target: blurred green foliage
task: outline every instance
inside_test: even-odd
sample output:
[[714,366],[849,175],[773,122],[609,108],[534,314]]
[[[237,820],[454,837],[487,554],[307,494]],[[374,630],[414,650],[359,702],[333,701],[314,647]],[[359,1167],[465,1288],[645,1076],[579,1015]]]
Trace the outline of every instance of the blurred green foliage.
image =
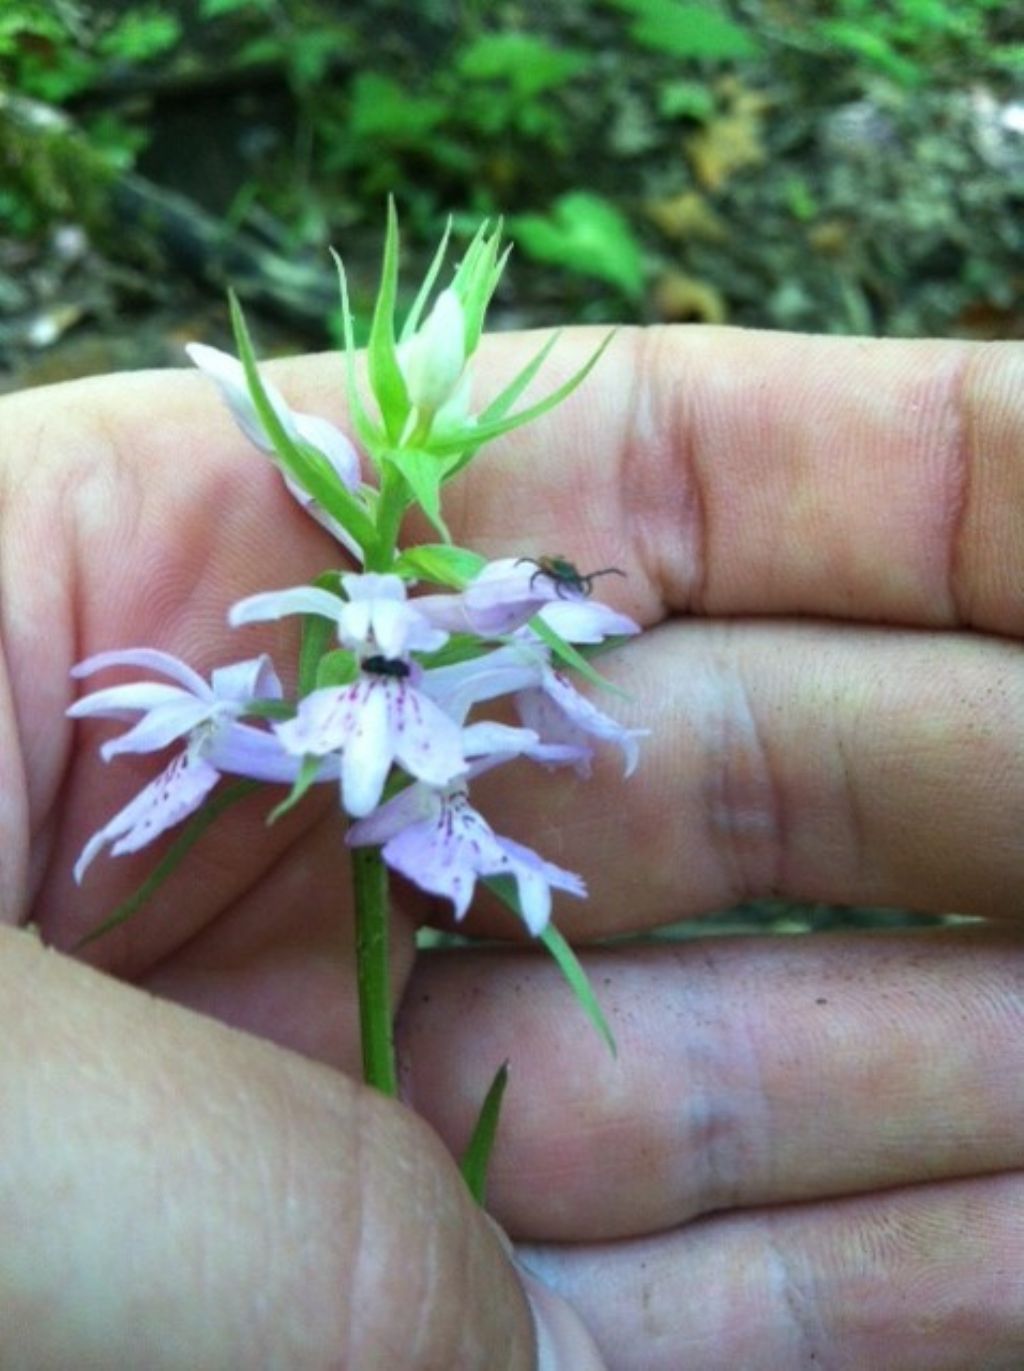
[[[724,242],[737,215],[753,217],[766,252],[789,272],[809,250],[799,244],[787,260],[782,239],[796,229],[814,237],[813,253],[823,258],[821,282],[774,297],[768,321],[804,325],[808,292],[852,326],[870,326],[880,272],[919,269],[914,244],[876,264],[879,204],[848,195],[822,128],[833,111],[857,111],[875,128],[862,133],[863,153],[923,160],[953,178],[972,171],[966,147],[937,153],[914,121],[939,121],[942,93],[951,95],[950,112],[934,138],[970,139],[964,101],[975,88],[997,103],[1014,99],[1024,73],[1021,0],[552,0],[364,1],[342,7],[328,0],[167,0],[113,5],[76,0],[6,0],[0,13],[0,87],[69,110],[87,140],[99,181],[138,162],[158,179],[169,162],[160,140],[166,110],[195,101],[216,142],[219,111],[242,150],[225,176],[196,171],[227,185],[226,204],[213,207],[233,229],[270,214],[293,251],[319,250],[378,222],[383,194],[397,194],[414,241],[433,241],[446,215],[507,214],[526,258],[576,276],[580,295],[561,306],[575,317],[638,316],[665,271],[684,275],[672,299],[702,300],[714,318],[719,294],[747,322],[766,289],[745,245]],[[0,209],[6,232],[30,236],[70,211],[54,144],[30,149],[0,103]],[[1004,212],[990,197],[982,206],[977,242],[950,221],[944,230],[964,259],[954,268],[971,288],[999,293],[1005,232],[991,216]],[[891,186],[875,169],[865,180],[884,199]],[[814,137],[822,146],[802,162],[792,152]],[[1018,170],[1008,165],[1005,196],[1018,197]],[[931,183],[915,186],[930,204]]]

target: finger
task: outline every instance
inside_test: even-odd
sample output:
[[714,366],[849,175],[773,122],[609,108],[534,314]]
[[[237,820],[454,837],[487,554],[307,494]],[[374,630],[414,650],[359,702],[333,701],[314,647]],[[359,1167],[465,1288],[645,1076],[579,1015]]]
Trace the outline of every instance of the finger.
[[437,1140],[412,1114],[334,1073],[139,994],[41,948],[28,935],[5,932],[0,939],[0,1000],[7,1016],[0,1040],[0,1310],[6,1366],[156,1366],[167,1368],[275,1366],[393,1371],[393,1367],[533,1368],[530,1316],[510,1264]]
[[532,1248],[521,1250],[521,1260],[577,1307],[592,1330],[611,1371],[777,1371],[781,1367],[898,1367],[902,1371],[1016,1371],[1024,1358],[1024,1178],[1016,1175],[914,1188],[833,1203],[739,1215],[712,1216],[674,1234],[604,1247]]
[[614,1061],[549,962],[534,954],[435,953],[418,964],[399,1021],[408,1097],[454,1148],[463,1147],[495,1067],[507,1058],[511,1071],[489,1183],[489,1199],[499,1220],[516,1236],[570,1241],[608,1239],[664,1229],[710,1211],[793,1202],[1024,1167],[1024,940],[1020,935],[972,929],[916,935],[768,940],[707,940],[587,954],[583,962],[618,1042]]
[[[722,625],[668,624],[600,661],[602,671],[631,698],[590,696],[625,724],[650,727],[636,774],[623,782],[619,756],[606,754],[587,785],[565,771],[537,779],[520,764],[474,782],[474,801],[496,828],[584,877],[592,894],[586,902],[565,899],[556,904],[556,922],[575,936],[591,938],[633,930],[755,898],[772,897],[1017,917],[1024,862],[1019,836],[1024,822],[1024,666],[1017,646],[977,636],[855,629],[848,625],[740,623]],[[507,934],[509,923],[495,915],[473,927]]]
[[[240,897],[224,905],[217,917],[141,976],[138,983],[154,993],[360,1077],[362,1069],[360,1042],[354,919],[345,893],[349,878],[342,823],[331,813],[310,829]],[[392,900],[390,966],[395,1003],[401,997],[415,954],[415,924],[403,913],[400,901]],[[137,916],[140,922],[174,917],[174,905],[162,910],[146,907]]]
[[[626,588],[610,580],[607,595],[652,623],[665,608],[716,615],[796,613],[934,626],[960,624],[1012,635],[1024,631],[1024,550],[1017,513],[1024,502],[1024,351],[1018,345],[824,338],[701,327],[621,331],[587,382],[555,413],[499,442],[453,486],[450,520],[455,535],[487,553],[564,550],[583,567],[617,564],[630,572]],[[275,373],[296,403],[337,409],[337,362],[296,360]],[[493,394],[538,346],[537,335],[489,338],[478,365],[480,394]],[[551,388],[579,367],[601,339],[600,330],[572,330],[561,340],[543,374]]]

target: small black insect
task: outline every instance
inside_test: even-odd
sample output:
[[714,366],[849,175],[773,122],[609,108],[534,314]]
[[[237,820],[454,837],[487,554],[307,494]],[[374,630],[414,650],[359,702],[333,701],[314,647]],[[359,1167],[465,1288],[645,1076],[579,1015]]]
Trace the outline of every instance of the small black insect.
[[403,679],[409,677],[411,669],[407,663],[400,659],[394,659],[378,654],[363,659],[362,669],[372,674],[395,679]]
[[537,568],[531,576],[529,582],[531,590],[538,577],[543,576],[549,579],[555,587],[557,598],[567,598],[569,593],[575,593],[589,598],[593,590],[593,581],[598,577],[609,574],[625,576],[625,572],[616,567],[603,568],[589,573],[581,573],[574,564],[565,557],[561,554],[553,556],[542,556],[538,558],[518,558],[516,565],[523,563],[531,564]]

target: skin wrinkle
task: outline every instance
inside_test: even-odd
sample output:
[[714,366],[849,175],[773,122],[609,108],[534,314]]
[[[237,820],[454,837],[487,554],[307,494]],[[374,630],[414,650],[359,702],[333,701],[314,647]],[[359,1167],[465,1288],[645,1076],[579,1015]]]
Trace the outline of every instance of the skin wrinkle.
[[711,697],[706,701],[705,728],[697,728],[697,737],[704,754],[702,770],[706,776],[703,792],[706,828],[719,857],[719,865],[732,902],[737,904],[781,887],[785,865],[783,795],[755,713],[753,699],[741,670],[719,653],[710,654],[705,666]]
[[[661,373],[677,374],[679,358],[669,354],[670,332],[657,327],[634,334],[634,362],[625,410],[624,437],[618,447],[622,490],[625,494],[627,544],[639,562],[648,585],[657,591],[657,618],[664,616],[670,603],[701,614],[708,576],[707,551],[709,545],[708,514],[703,465],[697,461],[696,426],[685,398],[685,387],[665,385]],[[670,395],[680,401],[667,416],[658,400]],[[666,492],[679,493],[680,499],[666,499]],[[667,531],[662,527],[667,515]]]
[[776,1295],[782,1310],[782,1318],[792,1330],[793,1337],[787,1341],[799,1360],[796,1366],[812,1368],[823,1366],[822,1349],[828,1344],[820,1320],[814,1318],[815,1301],[812,1295],[802,1285],[796,1274],[797,1263],[786,1241],[781,1241],[778,1226],[768,1222],[761,1230],[762,1248],[765,1258],[762,1264],[766,1269],[770,1267],[776,1277]]
[[[689,1215],[691,1219],[706,1211],[734,1208],[738,1202],[743,1154],[744,1131],[733,1108],[727,1113],[728,1125],[724,1128],[706,1127],[700,1134],[701,1147],[696,1140],[680,1150],[688,1163],[696,1162],[701,1178],[691,1184],[694,1194],[706,1197],[706,1201]],[[715,1061],[715,1049],[697,1052],[697,1041],[701,1033],[720,1042],[726,1036],[721,1014],[709,1017],[702,1011],[696,1025],[688,1029],[684,1053],[690,1117],[711,1118],[722,1110],[715,1100],[721,1093],[721,1061]],[[722,1004],[722,974],[712,948],[699,960],[702,977],[702,997],[706,1005]],[[696,1112],[692,1100],[694,1093],[698,1099]],[[691,992],[697,978],[690,976]],[[750,1046],[749,1034],[743,1040]]]
[[974,389],[972,379],[980,364],[990,354],[984,344],[977,352],[965,351],[954,370],[946,379],[949,399],[947,407],[952,429],[948,460],[952,470],[951,492],[947,531],[948,547],[947,585],[955,626],[969,625],[971,617],[969,588],[962,575],[962,545],[968,529],[974,460],[971,425],[968,418],[967,397]]

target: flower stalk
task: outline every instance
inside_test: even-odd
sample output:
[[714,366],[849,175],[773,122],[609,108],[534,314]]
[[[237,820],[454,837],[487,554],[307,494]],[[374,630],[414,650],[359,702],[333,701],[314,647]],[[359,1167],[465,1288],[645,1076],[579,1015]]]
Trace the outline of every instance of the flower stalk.
[[390,1097],[397,1097],[397,1083],[391,1003],[389,901],[387,869],[378,848],[354,848],[351,853],[356,923],[356,964],[364,1081]]

